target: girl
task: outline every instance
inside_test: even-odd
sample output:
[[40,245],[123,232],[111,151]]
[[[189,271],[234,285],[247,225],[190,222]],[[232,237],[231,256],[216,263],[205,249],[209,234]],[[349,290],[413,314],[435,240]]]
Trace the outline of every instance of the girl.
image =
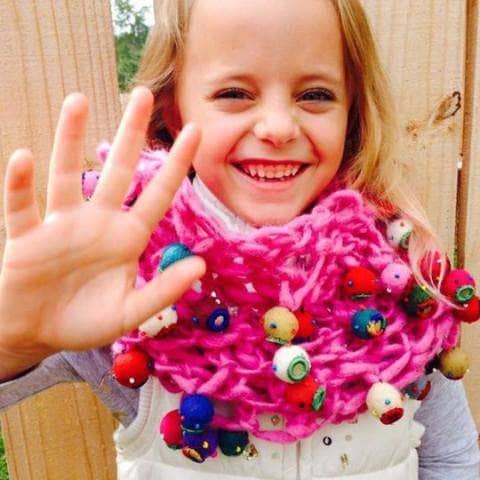
[[[436,250],[438,244],[425,217],[399,182],[393,149],[395,138],[389,97],[363,10],[355,0],[302,0],[300,8],[288,0],[242,0],[196,0],[164,0],[137,79],[144,86],[135,89],[111,148],[99,149],[105,164],[99,180],[91,172],[84,175],[84,203],[79,179],[87,108],[86,98],[76,93],[64,102],[53,147],[45,220],[41,222],[33,193],[33,158],[25,149],[16,151],[9,162],[5,185],[6,244],[0,288],[0,368],[2,408],[60,381],[86,380],[115,412],[121,410],[121,426],[115,435],[120,478],[188,477],[194,469],[196,478],[287,478],[425,479],[478,478],[479,466],[476,433],[461,383],[444,380],[438,372],[423,377],[436,353],[452,353],[459,332],[452,310],[461,310],[445,286],[451,272],[444,258],[440,268],[424,253]],[[445,373],[461,379],[465,365],[440,356],[438,365]],[[398,222],[387,243],[382,221],[403,216],[412,222],[415,232],[403,231],[408,221]],[[146,133],[150,146],[172,146],[168,155],[161,151],[140,153]],[[193,162],[193,185],[184,178]],[[433,389],[413,418],[430,385]],[[397,306],[403,298],[409,316]],[[420,446],[420,473],[415,449]]]

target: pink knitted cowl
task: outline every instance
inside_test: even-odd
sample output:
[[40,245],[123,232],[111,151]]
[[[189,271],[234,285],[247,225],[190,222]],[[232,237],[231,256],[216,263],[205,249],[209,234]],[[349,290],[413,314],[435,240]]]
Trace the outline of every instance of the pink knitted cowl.
[[[207,262],[207,272],[198,285],[191,289],[177,302],[178,324],[168,335],[158,338],[141,337],[136,330],[118,341],[126,347],[138,346],[154,359],[154,374],[169,392],[203,393],[225,408],[216,411],[213,425],[232,430],[246,430],[256,436],[283,444],[307,437],[326,424],[352,420],[366,410],[366,395],[372,384],[379,381],[389,382],[400,390],[423,375],[426,365],[440,350],[454,347],[460,329],[448,306],[441,304],[433,317],[425,319],[409,316],[398,298],[384,290],[365,300],[353,300],[342,293],[341,283],[347,269],[356,266],[368,267],[379,277],[385,267],[395,262],[405,264],[405,255],[391,247],[379,227],[373,210],[356,190],[336,188],[332,185],[324,191],[311,211],[282,226],[265,226],[247,234],[228,232],[221,223],[207,214],[190,181],[185,179],[170,209],[155,230],[139,261],[138,288],[157,275],[163,247],[173,242],[181,242]],[[260,319],[269,308],[280,305],[294,311],[301,308],[313,315],[318,326],[312,339],[301,344],[311,358],[311,376],[327,390],[321,411],[301,412],[283,399],[286,386],[272,371],[272,358],[279,346],[268,341]],[[222,332],[214,332],[192,324],[192,318],[212,292],[228,307],[231,317],[229,328]],[[362,308],[375,308],[388,320],[384,335],[367,340],[354,336],[350,326],[352,316]],[[143,152],[125,204],[139,194],[165,159],[166,151]],[[279,414],[285,419],[284,428],[273,431],[262,429],[258,419],[259,414]],[[99,156],[105,161],[108,147],[102,145]]]

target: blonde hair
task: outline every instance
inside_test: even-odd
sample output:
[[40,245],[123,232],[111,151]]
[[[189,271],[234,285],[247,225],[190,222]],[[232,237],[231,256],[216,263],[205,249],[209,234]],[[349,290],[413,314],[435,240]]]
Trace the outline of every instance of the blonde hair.
[[[380,218],[388,218],[381,205],[393,204],[400,216],[410,220],[415,227],[409,241],[408,254],[412,270],[419,285],[426,285],[435,298],[448,304],[454,306],[449,300],[442,295],[431,279],[433,266],[430,262],[426,279],[422,274],[420,262],[426,253],[436,251],[441,252],[441,265],[440,284],[443,279],[446,269],[446,257],[440,240],[429,221],[420,202],[408,186],[398,161],[397,147],[399,136],[399,129],[389,82],[380,62],[367,17],[359,0],[331,0],[339,17],[344,43],[344,52],[347,83],[352,95],[344,157],[338,173],[345,186],[361,192],[377,210]],[[164,112],[174,106],[175,79],[182,62],[185,38],[190,14],[195,0],[162,0],[157,2],[156,23],[150,32],[139,69],[131,86],[144,85],[151,90],[155,98],[153,113],[147,135],[149,141],[154,140],[168,147],[174,141],[165,122]]]

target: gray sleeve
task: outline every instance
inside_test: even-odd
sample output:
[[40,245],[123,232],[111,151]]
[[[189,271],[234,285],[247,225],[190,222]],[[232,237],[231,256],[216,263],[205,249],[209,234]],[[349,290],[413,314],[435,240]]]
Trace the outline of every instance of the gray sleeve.
[[62,354],[58,353],[47,358],[34,368],[19,376],[12,380],[4,382],[0,382],[0,410],[7,408],[20,401],[55,385],[64,382],[77,382],[82,380],[65,359]]
[[454,381],[446,379],[441,373],[436,372],[431,376],[432,384],[432,389],[417,412],[415,418],[426,427],[421,445],[418,450],[420,470],[419,480],[480,480],[480,454],[478,444],[478,433],[470,411],[462,381]]
[[92,389],[112,413],[124,426],[128,426],[136,416],[138,408],[139,391],[121,386],[111,375],[111,360],[108,347],[80,352],[61,352],[46,359],[35,368],[10,381],[0,383],[0,411],[24,399],[60,383],[67,382],[88,382]]

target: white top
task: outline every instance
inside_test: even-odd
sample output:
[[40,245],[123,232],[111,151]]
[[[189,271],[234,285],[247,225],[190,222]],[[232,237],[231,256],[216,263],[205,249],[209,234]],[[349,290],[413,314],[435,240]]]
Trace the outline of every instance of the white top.
[[[204,463],[198,464],[183,456],[180,450],[171,450],[165,443],[159,431],[160,422],[164,415],[179,406],[181,395],[167,392],[156,377],[151,377],[141,389],[138,416],[127,428],[121,426],[114,434],[117,451],[118,480],[151,480],[155,479],[196,480],[249,480],[258,479],[293,480],[322,479],[339,480],[343,479],[360,480],[418,480],[418,462],[416,450],[425,428],[412,417],[421,403],[408,398],[404,403],[405,415],[392,425],[385,425],[368,412],[360,416],[356,423],[346,423],[322,428],[309,438],[293,444],[277,444],[250,436],[250,440],[258,452],[258,456],[249,459],[244,455],[237,457],[224,456],[218,448],[218,456],[207,458]],[[273,424],[269,415],[260,420],[262,428],[279,429],[282,423]]]

